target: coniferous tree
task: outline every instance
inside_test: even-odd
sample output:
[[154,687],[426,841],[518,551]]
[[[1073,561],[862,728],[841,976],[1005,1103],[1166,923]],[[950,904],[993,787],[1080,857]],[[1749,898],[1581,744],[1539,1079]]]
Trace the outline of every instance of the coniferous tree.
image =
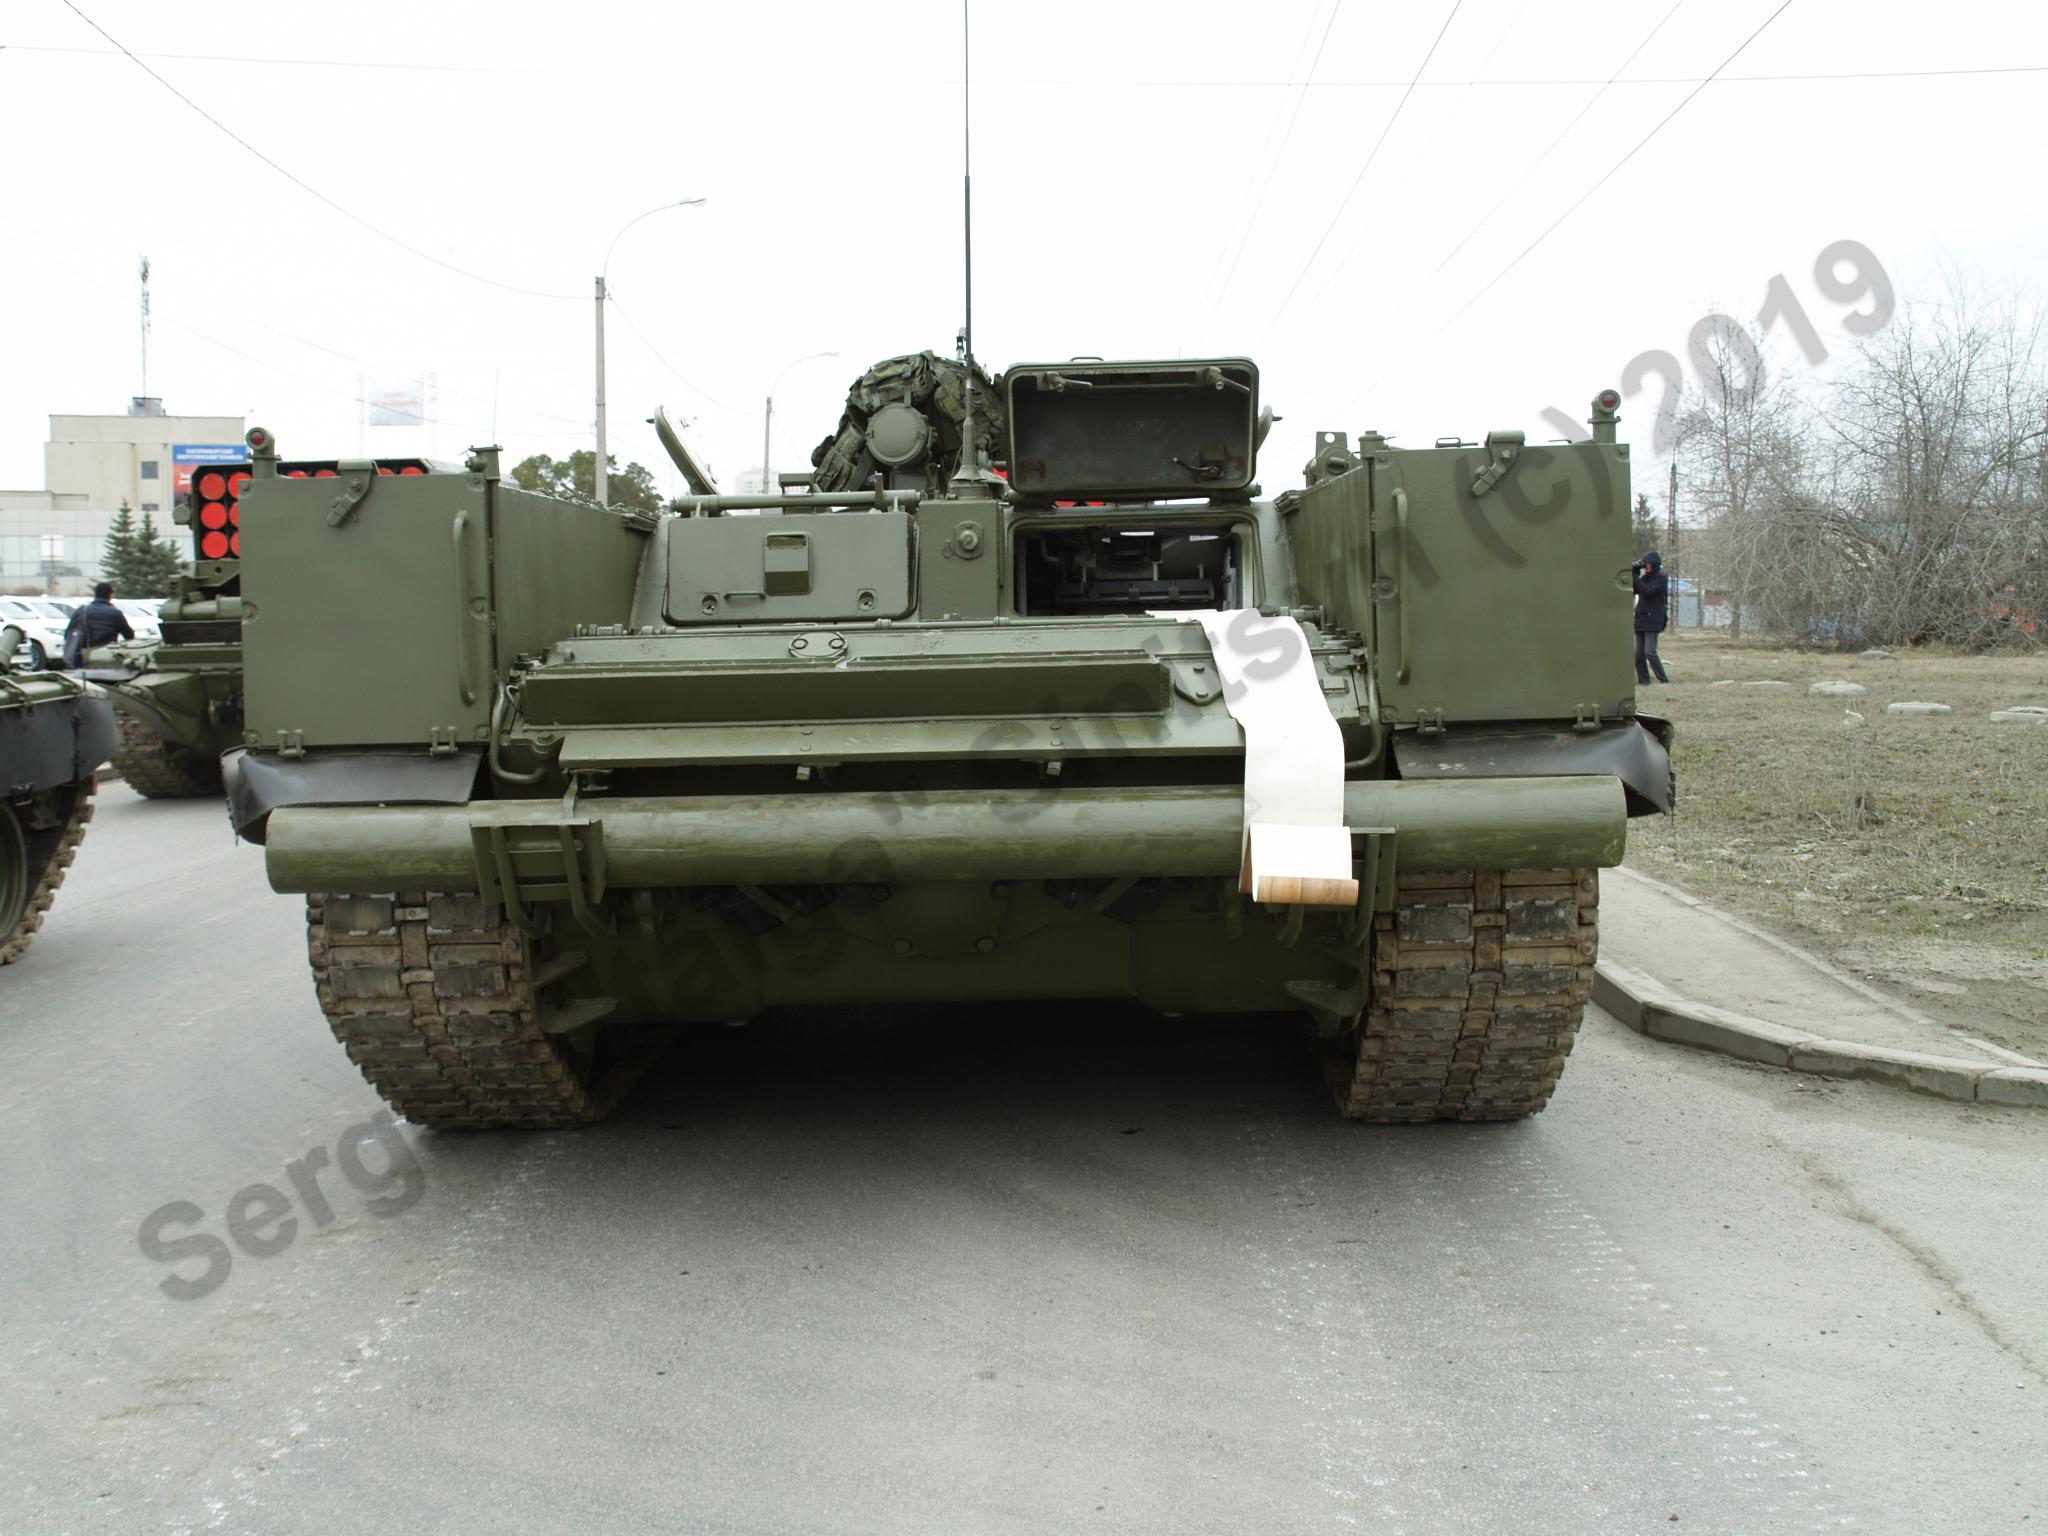
[[1638,492],[1632,518],[1633,530],[1632,536],[1636,553],[1640,554],[1657,546],[1657,522],[1647,494]]
[[134,560],[131,587],[116,590],[132,597],[164,597],[170,594],[185,564],[177,542],[159,538],[152,513],[145,511],[134,538]]
[[123,499],[102,543],[101,577],[114,586],[117,595],[130,595],[137,573],[137,536],[130,504]]

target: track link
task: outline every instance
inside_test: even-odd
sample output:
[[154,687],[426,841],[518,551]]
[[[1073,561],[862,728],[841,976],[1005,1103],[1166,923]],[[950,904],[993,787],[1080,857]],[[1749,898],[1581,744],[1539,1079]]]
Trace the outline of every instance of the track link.
[[1572,1047],[1591,989],[1597,946],[1598,876],[1594,870],[1528,870],[1411,874],[1398,877],[1394,911],[1374,916],[1370,1001],[1354,1027],[1324,1050],[1325,1070],[1344,1116],[1379,1123],[1441,1120],[1508,1120],[1535,1114],[1547,1104]]
[[[29,894],[20,919],[9,932],[0,935],[0,966],[13,962],[25,952],[44,919],[84,837],[86,825],[92,819],[94,784],[90,780],[70,790],[71,806],[63,821],[58,826],[40,831],[21,826],[27,853],[26,882]],[[0,801],[0,814],[14,815],[19,823],[19,812]]]
[[223,794],[223,783],[218,762],[180,747],[158,734],[148,723],[124,711],[116,711],[118,739],[112,765],[137,792],[149,798],[198,798]]
[[403,893],[393,896],[311,895],[307,902],[309,955],[322,1009],[350,1058],[394,1111],[415,1124],[451,1129],[566,1128],[602,1120],[648,1063],[646,1055],[608,1058],[595,1051],[583,1058],[538,1026],[529,943],[498,907],[473,894]]

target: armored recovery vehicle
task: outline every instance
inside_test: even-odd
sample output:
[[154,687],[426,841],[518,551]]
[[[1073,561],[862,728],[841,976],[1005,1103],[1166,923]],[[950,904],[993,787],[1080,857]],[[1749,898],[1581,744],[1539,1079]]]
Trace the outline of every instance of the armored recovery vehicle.
[[[0,625],[0,966],[19,959],[40,927],[79,846],[92,813],[93,775],[114,751],[115,727],[112,709],[102,691],[65,673],[26,669],[27,647],[21,629]],[[24,661],[24,670],[14,669],[17,655]]]
[[242,504],[247,747],[226,758],[231,818],[265,853],[272,886],[304,895],[318,1000],[352,1059],[400,1114],[437,1127],[566,1126],[598,1119],[675,1025],[746,1019],[775,1004],[1131,997],[1168,1012],[1281,1011],[1302,1017],[1344,1115],[1371,1121],[1520,1118],[1549,1100],[1591,989],[1600,869],[1621,860],[1627,817],[1669,807],[1666,727],[1636,716],[1629,646],[1629,477],[1611,390],[1595,400],[1590,442],[1533,448],[1516,431],[1410,451],[1374,434],[1319,433],[1303,487],[1267,500],[1254,479],[1265,424],[1253,362],[1218,360],[1020,365],[1001,377],[996,461],[958,452],[985,429],[945,430],[912,389],[868,391],[815,461],[843,484],[776,495],[685,497],[661,517],[544,497],[507,485],[492,447],[455,473],[380,478],[372,461],[336,461],[333,479],[290,480],[260,428]]

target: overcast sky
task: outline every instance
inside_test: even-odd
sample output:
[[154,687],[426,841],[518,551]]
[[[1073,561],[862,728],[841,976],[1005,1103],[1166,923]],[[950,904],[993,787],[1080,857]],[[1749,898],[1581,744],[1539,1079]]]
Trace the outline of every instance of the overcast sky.
[[[361,428],[358,393],[434,373],[433,445],[444,457],[494,436],[515,456],[591,444],[593,277],[621,226],[664,200],[708,199],[637,223],[612,251],[609,385],[614,450],[681,490],[643,419],[665,403],[727,485],[760,460],[763,394],[786,363],[823,349],[840,355],[789,369],[777,394],[776,464],[794,470],[834,423],[846,385],[870,360],[927,347],[949,352],[961,317],[961,29],[958,3],[696,5],[360,3],[342,6],[78,0],[80,10],[304,187],[207,122],[59,0],[9,0],[0,29],[0,487],[37,487],[49,413],[119,412],[140,388],[136,264],[146,252],[154,269],[148,388],[176,413],[247,413],[278,433],[288,457],[423,450],[426,431]],[[1780,272],[1834,359],[1851,341],[1812,267],[1831,242],[1862,241],[1907,299],[1943,297],[1952,271],[1981,291],[2038,297],[2047,220],[2036,174],[2048,80],[2048,6],[1791,0],[1580,0],[1276,0],[1247,4],[973,0],[976,352],[987,366],[1070,356],[1252,355],[1282,424],[1261,465],[1269,493],[1297,483],[1312,430],[1378,428],[1411,443],[1514,425],[1546,438],[1545,406],[1576,416],[1643,351],[1684,353],[1692,325],[1712,309],[1753,318]],[[1647,446],[1655,381],[1625,407],[1624,436]]]

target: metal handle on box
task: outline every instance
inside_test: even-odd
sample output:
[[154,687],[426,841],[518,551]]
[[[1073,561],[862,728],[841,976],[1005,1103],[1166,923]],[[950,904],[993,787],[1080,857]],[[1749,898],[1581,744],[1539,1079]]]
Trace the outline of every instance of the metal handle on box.
[[459,691],[464,705],[474,704],[477,695],[471,634],[475,622],[471,614],[470,567],[468,531],[471,523],[467,509],[455,513],[452,528],[455,562],[455,588],[457,608],[457,650]]
[[1396,610],[1396,682],[1404,684],[1409,681],[1409,634],[1408,615],[1403,589],[1406,578],[1406,557],[1408,533],[1408,498],[1404,489],[1396,488],[1392,494],[1395,543],[1395,566],[1393,599]]

